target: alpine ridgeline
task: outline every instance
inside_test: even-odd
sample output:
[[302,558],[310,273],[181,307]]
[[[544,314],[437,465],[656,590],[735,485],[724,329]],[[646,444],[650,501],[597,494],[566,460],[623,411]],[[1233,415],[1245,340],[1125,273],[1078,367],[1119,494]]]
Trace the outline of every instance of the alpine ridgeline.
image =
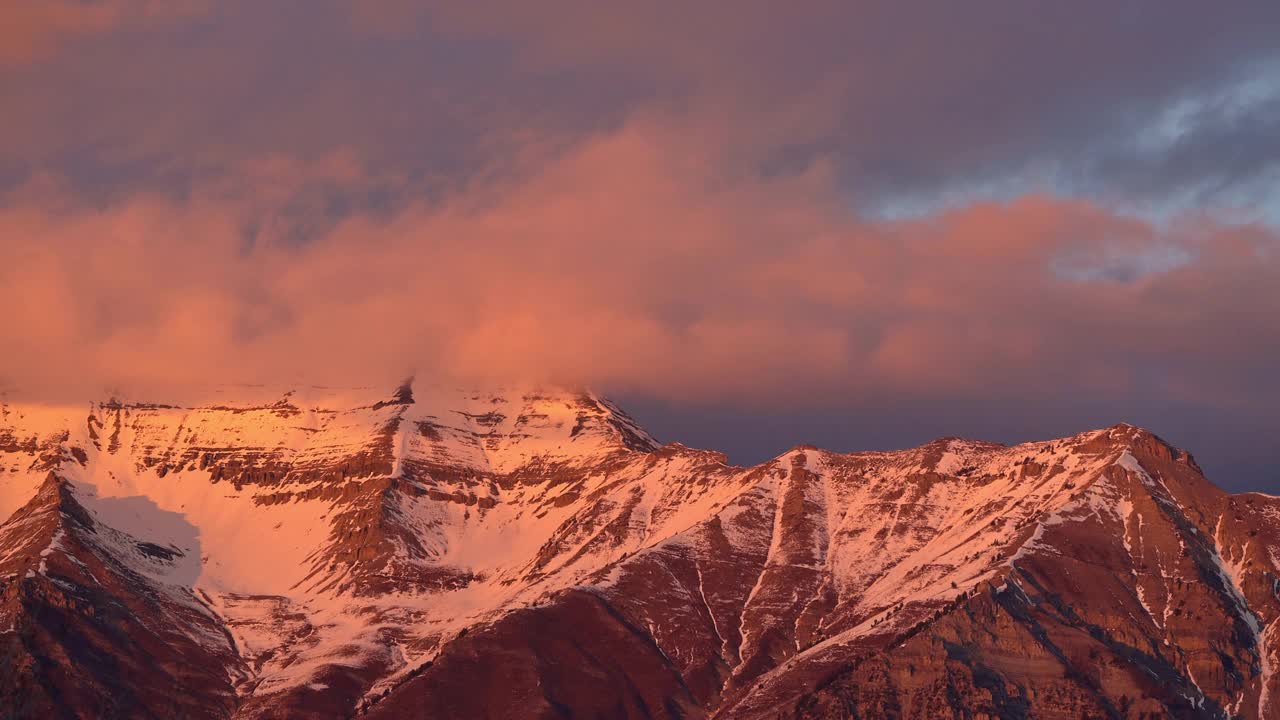
[[660,444],[614,405],[588,392],[450,392],[407,384],[378,398],[312,388],[257,402],[185,407],[110,401],[76,407],[0,404],[0,549],[0,715],[17,718],[990,718],[1280,718],[1280,497],[1226,494],[1205,479],[1191,455],[1129,425],[1013,447],[948,438],[908,451],[840,454],[802,446],[755,467],[734,467],[719,453]]

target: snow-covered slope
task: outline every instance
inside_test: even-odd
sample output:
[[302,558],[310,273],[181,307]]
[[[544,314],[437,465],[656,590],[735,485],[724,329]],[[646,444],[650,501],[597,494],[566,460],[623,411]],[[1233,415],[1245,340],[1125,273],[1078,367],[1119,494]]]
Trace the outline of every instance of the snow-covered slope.
[[[55,493],[84,540],[69,557],[110,559],[141,595],[163,599],[143,622],[163,622],[211,657],[236,696],[210,716],[269,717],[290,713],[339,718],[358,711],[391,718],[425,708],[440,716],[539,717],[560,707],[582,715],[768,717],[852,708],[869,717],[896,708],[1030,709],[1036,717],[1181,710],[1207,717],[1269,717],[1276,692],[1280,501],[1260,495],[1229,497],[1205,481],[1190,456],[1129,425],[1013,447],[949,439],[901,452],[838,454],[803,446],[751,469],[728,466],[720,454],[657,443],[614,405],[589,393],[521,390],[493,393],[443,390],[418,383],[384,393],[310,389],[191,409],[110,401],[79,407],[0,405],[0,516],[0,558],[25,568],[0,579],[3,597],[30,598],[40,583],[84,585],[38,559],[63,552],[57,532],[34,537],[21,530],[36,499]],[[12,603],[12,626],[38,627],[33,601]],[[13,629],[26,651],[34,658],[42,646]],[[1113,669],[1099,674],[1083,669],[1101,658]]]

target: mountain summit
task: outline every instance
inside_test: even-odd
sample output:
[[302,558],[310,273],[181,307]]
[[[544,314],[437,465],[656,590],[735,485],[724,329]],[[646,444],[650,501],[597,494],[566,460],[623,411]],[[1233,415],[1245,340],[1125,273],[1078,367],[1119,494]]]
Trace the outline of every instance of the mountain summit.
[[722,454],[657,442],[617,406],[591,393],[554,391],[450,392],[410,383],[385,394],[308,388],[254,401],[187,407],[107,401],[76,407],[0,404],[0,565],[0,704],[12,717],[371,718],[943,718],[1273,718],[1279,716],[1280,499],[1258,494],[1228,495],[1206,480],[1190,454],[1128,424],[1014,447],[951,438],[905,451],[840,454],[802,446],[754,467],[731,467]]

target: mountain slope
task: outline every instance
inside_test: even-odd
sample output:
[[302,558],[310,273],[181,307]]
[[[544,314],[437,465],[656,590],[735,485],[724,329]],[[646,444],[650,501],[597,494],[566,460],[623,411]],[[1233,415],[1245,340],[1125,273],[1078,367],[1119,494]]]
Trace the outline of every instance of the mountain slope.
[[[1191,456],[1130,425],[1013,447],[949,439],[901,452],[838,454],[803,446],[753,468],[732,467],[716,453],[657,443],[616,407],[590,394],[554,392],[462,393],[406,385],[385,396],[312,390],[252,403],[183,408],[109,402],[82,409],[0,405],[0,512],[20,508],[0,530],[0,552],[24,558],[33,583],[47,576],[31,559],[59,543],[19,530],[36,505],[56,494],[67,535],[112,537],[75,556],[116,557],[122,583],[105,585],[113,603],[165,598],[137,614],[138,623],[176,629],[172,652],[205,652],[222,694],[197,699],[204,717],[560,717],[951,717],[953,713],[1002,717],[1270,717],[1280,692],[1275,674],[1280,500],[1260,495],[1228,496],[1206,481]],[[119,548],[164,548],[164,567]],[[42,663],[65,666],[65,656],[43,649],[25,651]],[[90,667],[80,682],[114,684],[119,677]],[[67,716],[93,717],[92,704],[75,700]],[[13,610],[14,622],[40,626],[38,614]]]
[[182,576],[182,550],[151,544],[97,523],[74,496],[67,482],[50,473],[34,497],[0,528],[0,653],[7,671],[0,674],[0,706],[15,717],[74,717],[91,708],[97,717],[214,718],[227,717],[237,703],[231,682],[241,670],[231,639],[216,616],[193,595]]

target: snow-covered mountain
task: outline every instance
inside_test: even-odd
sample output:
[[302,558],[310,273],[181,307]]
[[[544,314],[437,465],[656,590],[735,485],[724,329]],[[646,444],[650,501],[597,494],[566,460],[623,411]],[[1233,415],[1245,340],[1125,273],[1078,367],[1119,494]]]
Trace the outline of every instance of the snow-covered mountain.
[[732,467],[717,453],[658,443],[616,406],[588,392],[449,392],[416,383],[385,394],[314,389],[196,408],[108,401],[78,407],[0,404],[0,580],[0,705],[13,717],[313,718],[774,717],[1279,717],[1280,499],[1257,494],[1229,496],[1206,480],[1190,455],[1135,427],[1121,425],[1064,439],[1013,446],[947,439],[907,451],[841,454],[801,446],[757,467]]

